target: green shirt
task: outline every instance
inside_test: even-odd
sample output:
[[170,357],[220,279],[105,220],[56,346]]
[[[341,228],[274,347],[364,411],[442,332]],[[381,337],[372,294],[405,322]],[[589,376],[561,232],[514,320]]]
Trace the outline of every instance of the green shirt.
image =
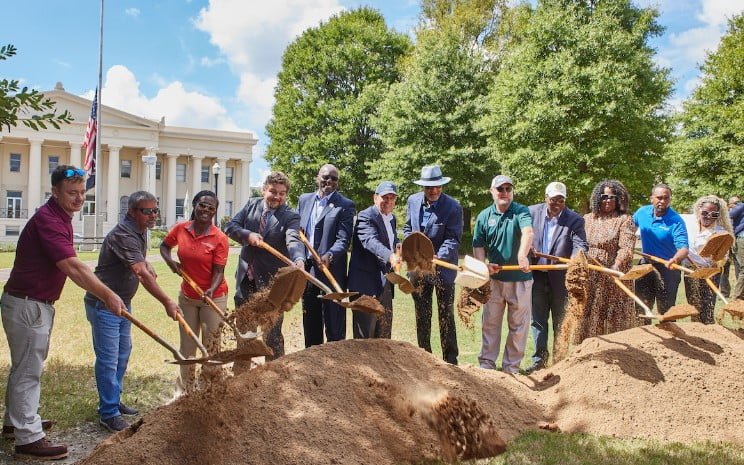
[[[525,206],[513,201],[503,215],[494,204],[480,212],[476,220],[473,238],[473,247],[480,247],[485,248],[489,262],[501,265],[518,265],[518,253],[523,229],[532,226],[532,221],[529,209]],[[491,277],[494,279],[507,282],[523,281],[532,280],[531,272],[525,273],[521,271],[501,271]]]

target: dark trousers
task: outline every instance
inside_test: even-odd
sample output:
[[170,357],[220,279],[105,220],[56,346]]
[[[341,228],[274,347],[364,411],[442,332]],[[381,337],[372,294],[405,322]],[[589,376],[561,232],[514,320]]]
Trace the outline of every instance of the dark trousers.
[[430,353],[432,352],[431,343],[431,326],[434,289],[436,290],[438,317],[440,332],[440,341],[444,360],[449,363],[457,365],[458,350],[454,311],[454,302],[455,288],[454,283],[441,283],[437,281],[436,275],[426,275],[422,276],[412,276],[412,284],[417,291],[412,294],[415,308],[417,336],[418,346]]
[[[264,341],[272,350],[275,355],[266,357],[266,361],[274,360],[284,355],[284,340],[282,332],[283,316],[283,312],[279,317],[275,325],[267,331],[266,328],[262,328]],[[235,299],[236,308],[251,298],[252,294],[256,293],[258,289],[254,280],[249,281],[246,276],[240,284],[240,294],[245,298],[239,298],[236,294]],[[240,337],[237,342],[241,342]]]
[[393,285],[387,281],[381,294],[377,297],[385,310],[384,314],[379,315],[353,310],[353,339],[380,338],[391,339],[393,312],[392,306],[393,296]]
[[744,299],[744,235],[740,234],[735,241],[735,245],[733,251],[733,258],[737,277],[735,287],[731,295],[731,299]]
[[314,345],[324,344],[324,328],[325,326],[325,337],[328,342],[344,340],[346,336],[346,309],[335,303],[329,300],[319,298],[321,290],[310,282],[308,282],[305,289],[302,302],[303,316],[303,326],[305,342],[305,348]]
[[[651,309],[656,302],[657,309],[660,314],[666,313],[676,302],[676,297],[681,278],[680,271],[668,269],[665,265],[659,263],[653,262],[654,271],[636,280],[636,295]],[[637,308],[637,312],[642,313],[642,309]],[[644,259],[640,263],[647,263]]]
[[534,364],[542,367],[546,366],[549,357],[548,342],[549,329],[547,324],[552,313],[552,328],[555,341],[557,337],[565,314],[565,309],[567,302],[567,292],[565,288],[556,290],[551,288],[548,272],[542,271],[533,271],[532,302],[532,332],[535,343],[535,351],[532,359]]
[[[684,281],[685,293],[688,303],[696,308],[700,312],[698,317],[692,317],[693,322],[697,320],[705,324],[714,324],[714,309],[717,297],[713,290],[708,286],[705,280],[691,278],[685,276]],[[721,275],[716,275],[710,279],[717,285]]]

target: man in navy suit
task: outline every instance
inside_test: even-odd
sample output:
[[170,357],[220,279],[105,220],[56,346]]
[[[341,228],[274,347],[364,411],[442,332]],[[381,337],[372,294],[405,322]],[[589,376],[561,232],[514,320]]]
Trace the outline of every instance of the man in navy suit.
[[[298,208],[302,226],[310,243],[320,256],[323,263],[341,287],[345,289],[347,278],[347,254],[353,230],[353,219],[355,212],[355,204],[338,192],[339,172],[335,165],[327,164],[321,167],[316,178],[318,191],[302,194],[299,199]],[[308,281],[303,297],[303,325],[306,347],[323,343],[323,330],[325,325],[326,340],[330,342],[346,339],[346,309],[331,301],[319,299],[320,289],[312,283]],[[307,252],[306,269],[317,278],[328,283],[328,279]]]
[[[457,264],[459,248],[463,230],[463,217],[461,205],[453,198],[443,193],[443,186],[452,179],[443,176],[440,166],[424,166],[421,171],[421,179],[413,182],[423,187],[422,191],[408,197],[406,220],[403,230],[405,237],[417,231],[425,234],[432,241],[436,257],[453,264]],[[417,338],[419,347],[431,353],[431,328],[433,293],[436,288],[441,345],[444,361],[457,365],[458,349],[454,313],[455,278],[456,271],[437,266],[436,274],[409,273],[411,282],[418,291],[413,293],[416,317]]]
[[[272,172],[265,180],[262,191],[262,197],[251,198],[240,212],[235,215],[225,227],[225,233],[231,238],[242,245],[236,276],[235,306],[239,307],[254,293],[269,283],[279,269],[287,265],[258,245],[261,241],[265,242],[292,260],[298,266],[304,268],[305,248],[299,238],[300,216],[286,205],[286,197],[290,184],[286,174],[279,172]],[[273,359],[284,355],[284,339],[281,331],[283,316],[280,317],[274,327],[270,329],[265,337],[267,345],[274,351]]]
[[[560,182],[551,182],[545,189],[545,202],[529,207],[534,229],[533,247],[535,251],[566,258],[572,257],[581,250],[588,251],[588,246],[583,217],[566,206],[566,185]],[[551,313],[554,339],[557,337],[564,316],[567,299],[567,292],[565,284],[566,270],[556,270],[554,271],[533,271],[532,304],[532,327],[535,344],[535,352],[532,358],[533,364],[526,370],[530,372],[545,367],[549,356],[547,344],[548,338],[548,318]],[[552,263],[544,258],[532,257],[533,264],[547,264]]]
[[359,311],[353,310],[353,335],[355,339],[364,338],[391,338],[393,312],[392,308],[393,286],[384,275],[401,260],[395,252],[398,241],[396,234],[396,221],[393,211],[397,197],[397,186],[389,181],[383,181],[377,187],[373,197],[374,205],[358,213],[354,230],[348,282],[349,290],[376,297],[385,309],[385,313],[379,316]]

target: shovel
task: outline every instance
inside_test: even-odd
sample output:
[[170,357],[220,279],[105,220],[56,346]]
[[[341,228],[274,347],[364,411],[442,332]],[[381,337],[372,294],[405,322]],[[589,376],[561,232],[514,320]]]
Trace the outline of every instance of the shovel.
[[[393,284],[398,286],[401,291],[407,294],[411,294],[413,292],[414,288],[410,281],[400,274],[400,260],[394,267],[392,271],[386,274],[385,273],[385,278]],[[400,242],[396,248],[396,254],[400,259],[401,253],[401,246]]]
[[[653,268],[651,264],[637,265],[633,266],[629,271],[625,273],[605,267],[601,266],[601,264],[587,264],[589,269],[611,275],[615,278],[628,281],[631,280],[635,280],[651,272]],[[533,255],[565,263],[570,263],[570,258],[560,257],[538,252],[533,250]]]
[[241,333],[238,329],[236,324],[232,321],[229,321],[226,316],[216,303],[208,296],[204,296],[204,292],[199,286],[185,271],[181,270],[180,275],[189,286],[196,292],[201,295],[203,299],[220,317],[241,339],[254,339],[260,336],[260,332],[249,331],[245,333]]
[[198,363],[206,363],[212,365],[219,365],[237,361],[241,361],[250,360],[255,357],[265,356],[269,356],[273,355],[273,351],[260,339],[252,339],[246,342],[246,346],[235,349],[220,352],[209,357],[196,359],[176,360],[168,363],[180,365]]
[[712,234],[698,254],[702,257],[710,257],[713,261],[717,262],[724,259],[730,250],[734,242],[734,237],[730,234],[726,232],[719,232],[719,233]]
[[420,232],[414,232],[405,238],[402,244],[402,260],[406,262],[409,270],[420,270],[424,272],[429,272],[433,270],[432,264],[457,271],[455,282],[461,286],[474,289],[482,286],[490,281],[490,274],[486,264],[470,256],[465,257],[463,265],[457,265],[435,258],[435,254],[432,242],[426,235]]
[[[711,277],[721,272],[719,268],[698,268],[694,270],[674,263],[671,267],[673,269],[682,271],[690,277],[697,279],[705,279]],[[667,265],[668,261],[655,256],[640,252],[634,252],[645,258],[662,264]]]
[[329,298],[328,295],[341,296],[344,298],[334,299],[339,306],[368,313],[379,314],[384,314],[384,308],[377,300],[370,296],[365,295],[353,301],[349,301],[349,297],[360,295],[358,292],[344,292],[333,275],[324,264],[317,252],[311,245],[307,239],[303,231],[299,231],[299,237],[303,243],[310,252],[314,260],[333,286],[336,292],[332,294],[326,294],[325,298]]

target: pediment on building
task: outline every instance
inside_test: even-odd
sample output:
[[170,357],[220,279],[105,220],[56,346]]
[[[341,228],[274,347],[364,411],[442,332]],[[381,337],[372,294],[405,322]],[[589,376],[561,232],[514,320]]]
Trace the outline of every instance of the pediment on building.
[[[55,90],[43,92],[45,96],[55,101],[59,113],[67,109],[73,116],[75,123],[81,123],[86,124],[90,115],[91,109],[92,101],[64,91],[65,90]],[[102,108],[101,120],[103,125],[125,128],[140,129],[159,129],[161,125],[158,121],[152,120],[134,115],[108,106],[104,104]]]

